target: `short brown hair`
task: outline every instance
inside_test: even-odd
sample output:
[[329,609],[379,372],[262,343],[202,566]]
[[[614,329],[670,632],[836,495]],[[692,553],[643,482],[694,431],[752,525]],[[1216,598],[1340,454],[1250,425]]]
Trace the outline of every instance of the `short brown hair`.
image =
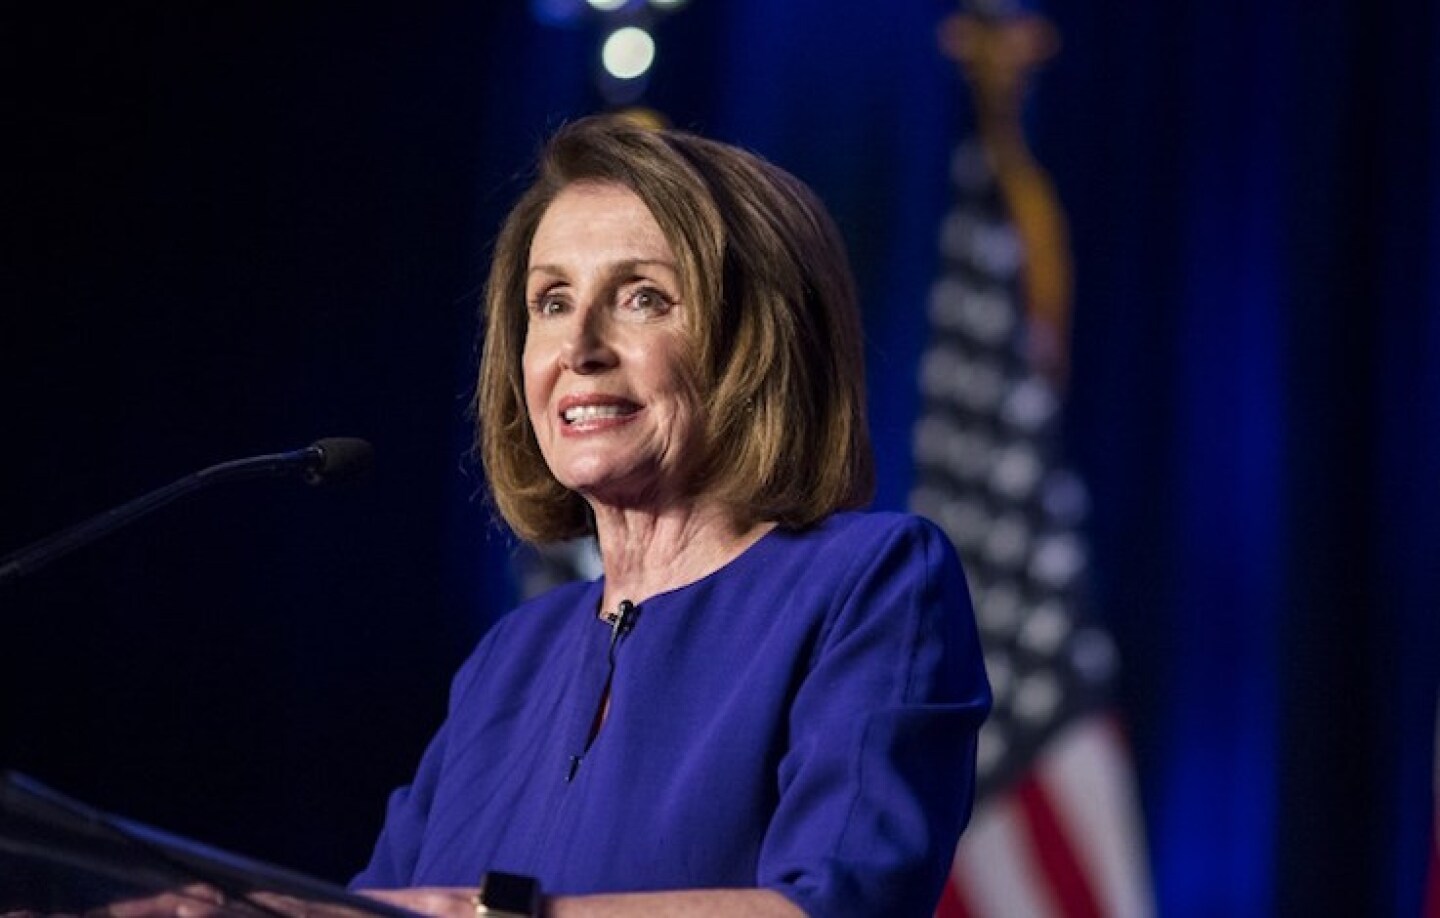
[[538,543],[588,534],[593,526],[585,500],[556,481],[545,463],[527,415],[521,361],[527,325],[524,287],[532,238],[544,212],[563,189],[576,182],[611,183],[630,189],[647,205],[677,257],[685,302],[692,303],[694,388],[706,402],[701,474],[693,486],[727,505],[741,526],[768,520],[799,529],[840,509],[861,506],[874,494],[874,469],[866,422],[862,340],[854,285],[840,234],[823,206],[803,182],[751,153],[682,131],[645,129],[619,118],[598,115],[562,127],[542,150],[537,177],[507,217],[497,240],[485,296],[485,334],[474,404],[478,445],[497,510],[520,537]]

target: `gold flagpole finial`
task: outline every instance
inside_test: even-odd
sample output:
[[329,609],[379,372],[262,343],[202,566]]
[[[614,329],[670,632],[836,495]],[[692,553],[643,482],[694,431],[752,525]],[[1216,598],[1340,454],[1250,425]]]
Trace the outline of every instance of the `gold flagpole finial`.
[[1029,357],[1035,367],[1062,387],[1068,374],[1068,333],[1073,277],[1066,219],[1048,174],[1035,162],[1026,142],[1021,114],[1027,85],[1033,74],[1059,51],[1060,37],[1052,22],[1033,13],[999,17],[957,12],[946,18],[939,27],[938,40],[944,53],[959,64],[970,86],[975,104],[981,144],[1025,251],[1021,278],[1029,335]]

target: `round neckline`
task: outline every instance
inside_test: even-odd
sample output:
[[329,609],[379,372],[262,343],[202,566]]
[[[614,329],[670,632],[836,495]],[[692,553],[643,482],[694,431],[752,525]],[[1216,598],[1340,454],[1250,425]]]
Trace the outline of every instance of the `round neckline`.
[[[776,523],[734,557],[716,569],[694,580],[654,594],[644,600],[635,602],[636,608],[644,608],[660,601],[665,602],[672,598],[716,581],[722,576],[748,564],[748,559],[760,553],[761,547],[768,544],[781,533],[782,527]],[[603,574],[591,582],[598,592],[597,601],[604,596],[605,578]],[[600,610],[593,618],[609,627],[603,616],[604,610]]]

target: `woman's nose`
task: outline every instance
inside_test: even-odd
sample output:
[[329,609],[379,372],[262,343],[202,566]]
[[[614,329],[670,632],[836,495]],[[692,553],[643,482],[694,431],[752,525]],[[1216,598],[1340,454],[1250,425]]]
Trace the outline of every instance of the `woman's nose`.
[[561,361],[564,368],[579,373],[593,373],[609,368],[615,364],[615,353],[608,341],[608,329],[603,310],[590,307],[579,309],[573,316],[573,324],[568,330],[561,349]]

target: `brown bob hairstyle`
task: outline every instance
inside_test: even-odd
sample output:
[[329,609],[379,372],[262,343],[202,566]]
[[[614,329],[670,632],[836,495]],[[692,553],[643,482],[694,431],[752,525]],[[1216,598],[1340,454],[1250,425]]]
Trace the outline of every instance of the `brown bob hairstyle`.
[[822,204],[799,180],[753,154],[679,130],[650,130],[618,116],[597,116],[562,126],[541,152],[537,177],[507,217],[497,240],[485,297],[485,335],[474,403],[479,450],[498,512],[521,539],[544,543],[589,534],[594,526],[586,501],[554,479],[543,458],[526,409],[521,362],[528,320],[524,289],[532,238],[546,209],[565,187],[577,182],[612,183],[630,189],[647,205],[676,255],[690,324],[692,384],[703,406],[704,431],[693,493],[718,499],[742,526],[769,520],[790,528],[808,527],[836,510],[864,505],[874,493],[874,468],[866,422],[862,342],[854,284],[840,235]]

